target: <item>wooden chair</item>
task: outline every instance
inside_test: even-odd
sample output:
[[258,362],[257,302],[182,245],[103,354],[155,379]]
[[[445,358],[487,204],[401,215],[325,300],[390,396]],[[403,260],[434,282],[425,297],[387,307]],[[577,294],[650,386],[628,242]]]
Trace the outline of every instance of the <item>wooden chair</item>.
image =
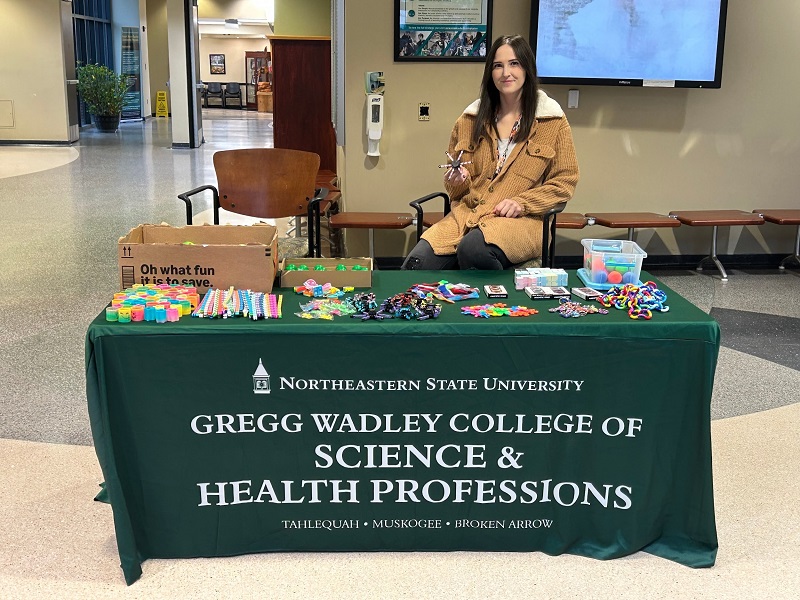
[[[416,213],[417,241],[421,239],[424,228],[432,225],[450,212],[450,198],[445,192],[436,192],[417,199],[409,203]],[[557,224],[557,215],[563,211],[566,206],[566,202],[559,204],[542,215],[542,224],[543,228],[541,261],[535,260],[540,266],[553,268],[555,256],[555,235]],[[443,211],[426,215],[422,205],[436,198],[443,198]],[[531,260],[517,266],[533,266]]]
[[193,218],[192,196],[207,190],[212,192],[214,224],[219,224],[219,208],[239,214],[259,218],[272,219],[304,216],[308,218],[308,231],[307,248],[297,242],[303,238],[284,238],[278,240],[278,258],[321,257],[320,214],[320,203],[324,201],[328,192],[327,188],[315,186],[321,157],[314,153],[296,150],[269,148],[218,151],[214,154],[213,161],[219,187],[204,185],[178,195],[186,205],[186,222],[191,226]]

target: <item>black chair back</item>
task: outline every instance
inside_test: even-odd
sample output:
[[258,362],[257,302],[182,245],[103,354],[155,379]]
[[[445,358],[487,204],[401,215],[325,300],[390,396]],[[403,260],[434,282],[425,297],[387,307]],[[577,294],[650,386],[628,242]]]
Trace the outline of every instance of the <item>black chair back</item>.
[[238,104],[238,108],[243,108],[241,88],[240,84],[236,82],[231,82],[226,84],[223,99],[223,104],[227,109],[229,100],[235,100]]
[[203,94],[203,104],[205,108],[209,108],[209,98],[217,98],[220,102],[218,106],[224,107],[224,100],[222,87],[219,82],[208,82]]

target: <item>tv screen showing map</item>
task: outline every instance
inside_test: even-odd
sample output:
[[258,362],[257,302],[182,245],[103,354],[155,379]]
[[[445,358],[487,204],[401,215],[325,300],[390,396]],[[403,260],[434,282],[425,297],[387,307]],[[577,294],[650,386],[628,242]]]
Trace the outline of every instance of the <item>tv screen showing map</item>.
[[538,74],[543,83],[669,87],[697,87],[720,88],[727,0],[532,0],[530,40],[536,56]]

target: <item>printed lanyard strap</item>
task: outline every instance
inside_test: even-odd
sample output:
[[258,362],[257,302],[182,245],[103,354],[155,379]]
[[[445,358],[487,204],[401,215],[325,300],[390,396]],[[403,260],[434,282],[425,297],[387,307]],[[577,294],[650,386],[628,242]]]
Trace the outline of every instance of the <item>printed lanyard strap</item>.
[[502,169],[506,161],[509,148],[517,133],[520,127],[521,114],[514,123],[504,150],[501,155],[499,142],[498,141],[497,156],[498,156],[496,169],[494,175],[496,177]]

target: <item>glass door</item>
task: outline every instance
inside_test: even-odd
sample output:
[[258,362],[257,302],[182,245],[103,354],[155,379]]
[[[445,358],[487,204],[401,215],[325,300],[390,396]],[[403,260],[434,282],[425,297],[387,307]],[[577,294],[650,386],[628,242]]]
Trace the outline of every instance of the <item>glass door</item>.
[[259,86],[258,84],[267,81],[266,74],[266,63],[265,52],[258,52],[246,51],[245,58],[246,64],[245,68],[247,84],[246,103],[248,110],[257,110],[257,94]]

